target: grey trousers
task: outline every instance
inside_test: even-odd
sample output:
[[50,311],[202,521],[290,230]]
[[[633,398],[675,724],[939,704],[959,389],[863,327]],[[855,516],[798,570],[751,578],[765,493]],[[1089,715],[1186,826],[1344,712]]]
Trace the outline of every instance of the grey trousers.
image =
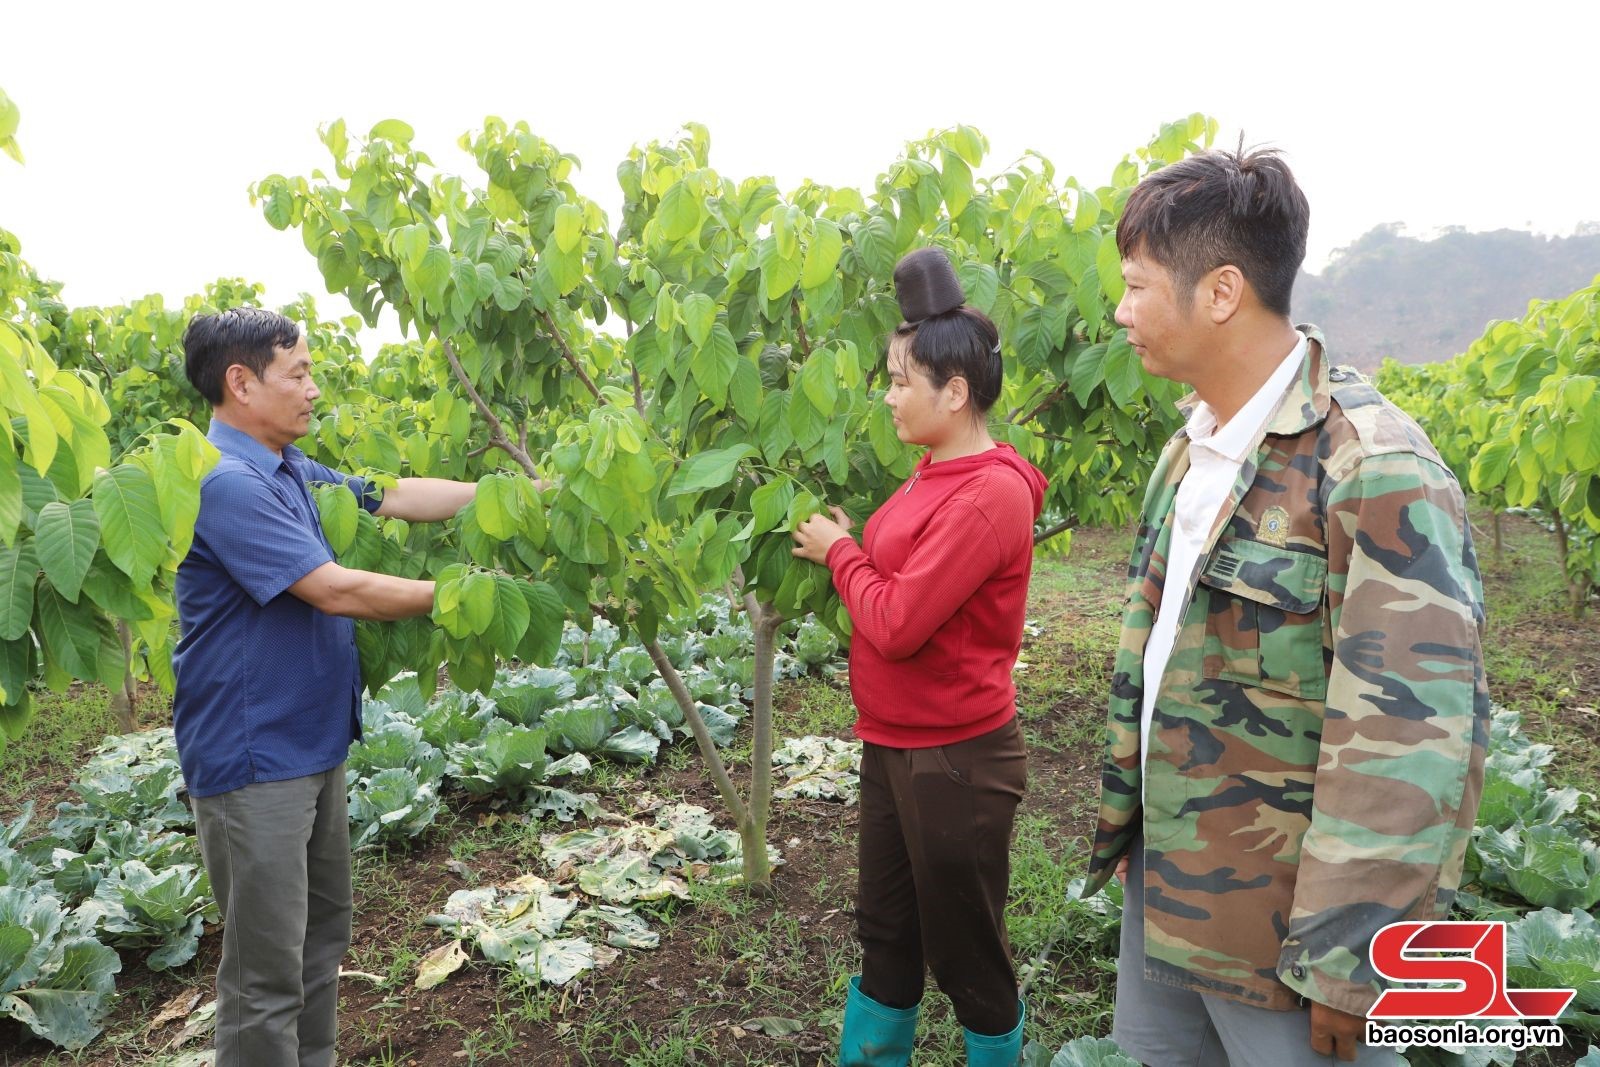
[[253,784],[230,792],[194,800],[200,848],[224,922],[222,956],[217,972],[216,1067],[330,1067],[334,1063],[339,966],[351,939],[352,898],[345,770],[343,764],[322,774],[283,781]]
[[[1147,980],[1143,975],[1145,948],[1143,913],[1143,843],[1141,834],[1133,843],[1125,892],[1112,1037],[1126,1052],[1151,1067],[1328,1067],[1345,1062],[1316,1053],[1310,1046],[1310,1010],[1275,1011]],[[1394,1050],[1362,1045],[1354,1062],[1362,1067],[1389,1067],[1405,1063]]]

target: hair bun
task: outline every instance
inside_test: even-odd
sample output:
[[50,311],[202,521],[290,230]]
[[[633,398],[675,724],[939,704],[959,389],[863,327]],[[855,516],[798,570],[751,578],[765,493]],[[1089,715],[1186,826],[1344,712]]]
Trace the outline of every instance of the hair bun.
[[914,250],[901,259],[895,268],[893,279],[902,316],[907,323],[916,324],[930,317],[953,310],[965,303],[965,295],[948,255],[943,249],[931,246]]

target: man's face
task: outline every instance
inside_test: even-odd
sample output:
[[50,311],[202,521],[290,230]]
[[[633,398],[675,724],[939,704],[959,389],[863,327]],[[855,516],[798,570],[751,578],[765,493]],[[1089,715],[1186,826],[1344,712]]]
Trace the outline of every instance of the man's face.
[[1140,254],[1121,261],[1126,290],[1115,312],[1115,320],[1127,329],[1127,339],[1139,356],[1144,370],[1157,376],[1193,385],[1195,374],[1201,370],[1198,359],[1209,321],[1202,310],[1198,292],[1190,292],[1187,307],[1181,307],[1172,275],[1165,268]]
[[278,448],[288,445],[308,432],[314,404],[320,393],[311,375],[311,360],[306,341],[302,335],[293,348],[276,348],[273,360],[259,380],[249,380],[252,396],[251,413],[262,434]]

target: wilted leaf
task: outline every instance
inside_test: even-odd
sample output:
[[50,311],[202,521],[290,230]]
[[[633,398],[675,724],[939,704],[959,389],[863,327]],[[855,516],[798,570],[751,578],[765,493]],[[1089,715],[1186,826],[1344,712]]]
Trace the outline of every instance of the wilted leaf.
[[424,990],[433,988],[439,985],[468,962],[468,956],[462,948],[460,940],[456,940],[440,946],[423,957],[418,966],[418,976],[415,984],[417,989]]

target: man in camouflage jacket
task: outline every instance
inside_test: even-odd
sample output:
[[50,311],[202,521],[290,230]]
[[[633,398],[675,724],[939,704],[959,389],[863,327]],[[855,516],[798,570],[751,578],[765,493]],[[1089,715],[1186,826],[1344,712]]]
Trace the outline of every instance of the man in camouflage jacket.
[[[1312,1048],[1353,1058],[1354,1028],[1381,990],[1367,954],[1372,936],[1391,921],[1444,918],[1457,888],[1481,789],[1489,708],[1480,650],[1481,587],[1461,490],[1419,427],[1351,369],[1331,367],[1320,331],[1305,326],[1305,362],[1251,446],[1189,574],[1167,575],[1174,502],[1190,462],[1190,440],[1182,429],[1166,447],[1151,478],[1132,555],[1104,749],[1101,803],[1084,895],[1098,891],[1142,839],[1144,914],[1125,914],[1124,923],[1143,923],[1144,960],[1121,960],[1152,982],[1275,1011],[1312,1006]],[[1146,642],[1166,597],[1182,598],[1171,652],[1159,679],[1145,676]],[[1157,686],[1147,748],[1141,760],[1141,712],[1147,686]],[[1139,352],[1153,373],[1164,373],[1155,345]],[[1136,233],[1123,265],[1151,249]],[[1318,1037],[1316,1005],[1338,1024]],[[1253,159],[1210,153],[1239,166]]]

